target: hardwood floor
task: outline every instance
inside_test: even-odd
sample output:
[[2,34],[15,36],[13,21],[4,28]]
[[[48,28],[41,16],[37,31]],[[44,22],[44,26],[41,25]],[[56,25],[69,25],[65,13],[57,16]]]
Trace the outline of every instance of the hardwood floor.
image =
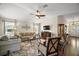
[[68,44],[65,48],[65,55],[68,56],[78,56],[79,54],[79,38],[77,37],[70,37],[68,40]]

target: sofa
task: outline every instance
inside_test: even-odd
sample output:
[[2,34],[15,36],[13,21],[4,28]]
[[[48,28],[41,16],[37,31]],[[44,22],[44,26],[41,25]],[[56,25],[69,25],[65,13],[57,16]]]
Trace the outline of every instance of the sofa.
[[25,33],[21,32],[20,32],[18,36],[21,38],[21,41],[28,41],[30,39],[28,38],[34,39],[35,35],[35,33],[33,32],[23,32]]
[[[21,40],[19,38],[15,39],[11,39],[6,37],[7,36],[2,36],[4,37],[0,37],[0,57],[1,55],[5,55],[9,52],[12,52],[20,50],[20,48]],[[2,39],[4,40],[1,40]]]

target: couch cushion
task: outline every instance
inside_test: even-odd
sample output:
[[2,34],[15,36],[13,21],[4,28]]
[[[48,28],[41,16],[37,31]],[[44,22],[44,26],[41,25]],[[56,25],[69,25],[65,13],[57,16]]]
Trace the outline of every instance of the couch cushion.
[[10,39],[6,36],[1,36],[0,39],[0,41],[8,41]]
[[0,46],[6,45],[15,44],[21,42],[21,39],[11,39],[7,41],[0,41]]

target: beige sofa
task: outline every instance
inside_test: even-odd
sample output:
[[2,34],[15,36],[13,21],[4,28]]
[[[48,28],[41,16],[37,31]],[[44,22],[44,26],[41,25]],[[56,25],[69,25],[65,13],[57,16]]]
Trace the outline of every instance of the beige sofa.
[[12,52],[15,51],[20,50],[20,46],[21,40],[19,39],[10,39],[8,40],[0,41],[0,55],[4,55],[8,53],[8,51]]
[[26,41],[30,39],[28,38],[34,39],[35,35],[35,33],[33,32],[27,32],[23,33],[19,33],[19,37],[21,38],[21,41]]

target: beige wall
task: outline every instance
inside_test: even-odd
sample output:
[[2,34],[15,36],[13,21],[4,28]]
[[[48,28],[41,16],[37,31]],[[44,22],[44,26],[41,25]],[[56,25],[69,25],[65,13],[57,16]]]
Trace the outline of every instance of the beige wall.
[[0,19],[0,36],[3,35],[4,35],[4,21],[3,23],[1,16]]
[[59,15],[61,16],[58,16],[58,24],[66,24],[66,21],[63,15]]
[[[22,22],[18,21],[16,27],[17,25],[17,31],[20,32],[33,32],[33,23],[27,22],[28,21],[24,22],[20,21]],[[31,27],[27,29],[26,28],[22,28],[23,26],[27,26],[26,25]]]

